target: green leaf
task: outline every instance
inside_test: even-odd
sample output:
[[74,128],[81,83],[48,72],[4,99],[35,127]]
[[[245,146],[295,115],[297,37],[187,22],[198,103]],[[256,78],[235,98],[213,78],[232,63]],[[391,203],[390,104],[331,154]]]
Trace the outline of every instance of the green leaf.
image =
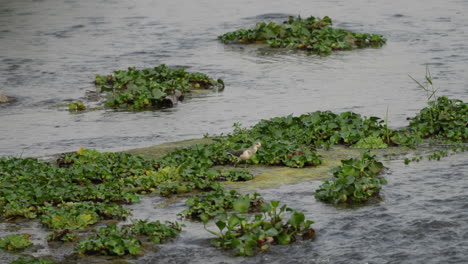
[[315,223],[313,222],[315,221],[307,220],[306,220],[304,224],[304,228],[306,229],[310,228],[311,224]]
[[262,203],[260,207],[261,207],[262,212],[267,212],[271,210],[271,206],[270,203]]
[[278,207],[280,203],[280,201],[271,201],[271,205],[274,209]]
[[158,100],[159,100],[166,97],[166,93],[165,93],[161,90],[157,88],[156,88],[152,90],[152,93],[153,99]]
[[285,233],[281,234],[277,236],[278,240],[278,243],[281,245],[286,245],[291,243],[291,236],[287,234],[283,234]]
[[221,231],[226,227],[226,223],[223,221],[218,221],[217,220],[216,225],[219,229]]
[[288,222],[294,227],[296,228],[300,228],[305,219],[305,218],[304,214],[296,211],[296,212],[293,213]]
[[241,213],[244,213],[248,211],[250,207],[250,202],[249,200],[241,199],[236,199],[238,200],[234,201],[233,206],[234,210],[235,210]]
[[257,244],[258,243],[254,240],[250,239],[245,242],[245,252],[246,256],[253,256],[254,254],[254,249],[256,248]]
[[205,225],[209,220],[210,219],[208,215],[204,213],[202,213],[201,215],[200,213],[200,218]]
[[233,216],[232,214],[230,218],[229,216],[228,223],[228,228],[229,230],[233,230],[236,226],[240,224],[241,220],[236,214],[233,214]]
[[132,255],[136,255],[140,253],[141,253],[141,248],[137,245],[132,245],[134,246],[130,246],[128,249],[130,254]]
[[354,183],[354,182],[356,178],[353,176],[347,176],[346,179],[347,180],[346,183],[347,184],[349,185]]
[[266,235],[270,237],[274,237],[278,235],[279,234],[278,230],[272,227],[266,231]]

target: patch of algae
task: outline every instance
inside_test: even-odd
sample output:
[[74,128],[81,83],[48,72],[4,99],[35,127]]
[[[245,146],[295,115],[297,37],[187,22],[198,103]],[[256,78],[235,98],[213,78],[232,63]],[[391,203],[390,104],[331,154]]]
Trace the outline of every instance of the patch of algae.
[[341,160],[353,157],[359,157],[361,150],[347,148],[340,146],[335,146],[328,150],[318,150],[318,155],[322,161],[321,165],[315,167],[297,168],[292,168],[281,166],[248,166],[249,171],[256,177],[248,182],[227,182],[223,183],[227,188],[240,189],[246,191],[254,191],[260,189],[265,189],[287,184],[293,184],[298,182],[323,178],[332,176],[331,169],[341,164]]
[[[347,159],[359,156],[363,149],[354,149],[343,146],[333,146],[328,150],[319,149],[318,154],[322,161],[321,165],[315,167],[299,168],[291,168],[279,166],[247,165],[246,169],[254,175],[254,179],[246,182],[223,182],[224,186],[228,188],[237,189],[245,191],[253,191],[259,189],[264,189],[287,184],[292,184],[304,181],[330,177],[332,176],[331,169],[337,166],[341,165],[341,160]],[[130,150],[126,151],[127,153],[136,154],[152,157],[160,157],[165,154],[180,148],[188,147],[197,144],[210,144],[213,140],[209,138],[204,138],[200,139],[192,139],[175,142],[171,142],[149,147]],[[379,156],[384,156],[392,155],[400,156],[407,150],[403,148],[391,148],[371,150],[373,153]],[[233,166],[217,166],[212,169],[233,169]],[[239,165],[238,169],[242,169],[243,165]]]

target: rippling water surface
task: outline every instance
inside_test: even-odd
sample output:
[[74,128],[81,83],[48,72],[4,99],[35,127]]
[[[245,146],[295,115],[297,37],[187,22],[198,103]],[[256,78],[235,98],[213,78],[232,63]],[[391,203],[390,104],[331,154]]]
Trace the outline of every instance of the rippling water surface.
[[[425,74],[425,65],[429,64],[441,94],[467,100],[468,76],[466,71],[468,31],[468,1],[357,1],[195,1],[72,1],[47,0],[37,1],[0,1],[0,92],[17,97],[17,103],[0,107],[0,155],[37,156],[75,150],[81,147],[96,148],[100,150],[121,150],[216,133],[229,132],[234,121],[248,126],[266,118],[321,110],[344,111],[351,110],[366,115],[384,116],[388,106],[391,125],[397,127],[406,125],[405,118],[412,115],[425,105],[425,94],[409,79],[408,74],[421,80]],[[92,82],[96,73],[104,74],[131,66],[141,68],[157,66],[162,63],[172,66],[186,66],[192,71],[201,71],[226,81],[225,92],[189,99],[172,109],[155,112],[126,113],[109,111],[99,111],[81,114],[73,114],[53,106],[85,97],[85,91],[94,89]],[[273,52],[268,49],[243,46],[225,46],[215,38],[225,32],[252,26],[257,22],[267,20],[280,22],[290,15],[315,16],[331,16],[336,26],[355,31],[383,34],[389,41],[382,49],[368,49],[337,53],[327,57],[320,57],[300,52],[287,51]]]
[[[412,116],[425,105],[425,95],[407,75],[422,79],[428,64],[441,94],[468,101],[467,47],[468,37],[468,2],[463,0],[325,1],[247,1],[199,1],[47,0],[0,1],[0,92],[18,98],[15,103],[0,106],[0,155],[40,156],[76,150],[82,147],[108,151],[116,151],[230,131],[234,122],[252,126],[261,119],[320,110],[349,111],[384,117],[387,110],[391,127],[406,126],[406,117]],[[440,162],[424,162],[405,167],[401,161],[387,163],[389,184],[383,188],[384,202],[356,209],[338,209],[314,201],[313,192],[321,182],[316,181],[260,191],[267,198],[280,199],[292,207],[302,210],[314,221],[318,234],[315,241],[276,247],[267,254],[250,259],[234,258],[209,246],[207,233],[195,225],[174,242],[161,246],[160,250],[135,261],[142,263],[206,263],[211,262],[240,263],[464,263],[468,257],[468,187],[467,154],[458,154]],[[226,90],[189,98],[174,108],[161,111],[137,112],[96,111],[80,114],[72,114],[57,105],[84,98],[86,91],[95,89],[92,82],[96,73],[105,74],[132,66],[139,68],[153,67],[163,63],[172,66],[185,66],[191,71],[200,71],[225,80]],[[389,41],[382,49],[367,49],[338,53],[325,57],[287,50],[277,51],[257,47],[224,45],[216,40],[217,35],[266,20],[281,21],[291,15],[331,16],[335,26],[355,31],[383,34]],[[160,214],[144,208],[152,208],[154,199],[134,206],[138,216],[159,219],[161,214],[172,217],[183,208],[183,202],[174,208],[162,209]],[[64,249],[46,248],[40,254],[62,254]],[[38,229],[37,223],[31,221],[29,229]]]

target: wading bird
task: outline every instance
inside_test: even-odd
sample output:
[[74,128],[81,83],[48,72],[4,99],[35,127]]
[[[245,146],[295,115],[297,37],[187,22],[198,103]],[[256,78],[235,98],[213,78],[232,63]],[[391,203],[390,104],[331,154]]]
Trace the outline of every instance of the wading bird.
[[247,160],[251,158],[257,151],[261,146],[261,144],[259,141],[255,141],[252,146],[251,148],[246,148],[232,151],[228,151],[227,153],[234,156],[238,158],[239,159],[235,162],[234,166],[236,166],[238,162]]

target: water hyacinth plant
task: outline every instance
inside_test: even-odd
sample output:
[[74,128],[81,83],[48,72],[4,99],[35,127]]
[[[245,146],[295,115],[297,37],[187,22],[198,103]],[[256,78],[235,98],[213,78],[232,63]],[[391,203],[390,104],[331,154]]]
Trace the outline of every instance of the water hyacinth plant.
[[379,149],[386,148],[389,146],[385,143],[384,143],[383,139],[380,137],[374,135],[364,138],[360,139],[357,143],[349,147],[353,148],[357,148],[374,149]]
[[381,188],[381,185],[386,183],[385,177],[377,177],[383,168],[383,164],[375,159],[376,156],[365,150],[358,159],[353,158],[346,160],[342,160],[342,165],[334,169],[333,173],[334,177],[330,180],[326,180],[315,192],[315,197],[320,200],[327,201],[334,203],[358,203],[363,202],[374,196],[378,195]]
[[[268,203],[261,204],[262,214],[256,214],[253,218],[245,217],[239,214],[223,215],[215,222],[219,231],[206,230],[217,237],[210,240],[214,246],[226,249],[233,249],[236,255],[245,256],[254,256],[257,252],[266,250],[273,244],[287,245],[300,238],[304,240],[312,239],[315,235],[315,231],[310,227],[313,221],[306,220],[304,214],[296,211],[284,205],[280,206],[280,201],[272,201]],[[250,209],[247,205],[236,210],[240,213],[245,213]],[[285,222],[286,212],[290,213],[289,219]]]
[[20,250],[24,249],[32,245],[32,242],[29,240],[30,236],[29,234],[12,234],[6,236],[2,238],[0,238],[0,248],[4,249],[9,251]]
[[415,117],[409,118],[410,121],[409,128],[413,133],[423,138],[435,137],[435,138],[466,142],[468,139],[468,104],[458,99],[450,99],[446,96],[442,96],[428,102],[428,106],[422,109]]
[[75,101],[77,102],[72,102],[68,104],[68,108],[70,112],[74,112],[87,110],[86,109],[86,107],[82,101]]
[[357,33],[342,29],[338,29],[331,27],[333,21],[327,15],[321,19],[313,16],[304,19],[300,17],[290,17],[280,25],[273,22],[266,23],[264,22],[257,23],[255,27],[251,29],[241,29],[221,35],[218,38],[226,43],[238,42],[247,44],[250,43],[262,43],[274,48],[290,48],[310,51],[324,55],[329,54],[333,51],[344,50],[349,50],[358,48],[375,47],[380,47],[387,41],[383,36],[375,34]]
[[418,87],[425,91],[427,99],[427,107],[423,108],[416,116],[407,118],[410,122],[409,127],[396,131],[391,139],[399,145],[407,145],[412,146],[424,139],[432,139],[443,140],[451,142],[467,142],[468,138],[468,104],[458,99],[451,99],[446,96],[437,97],[437,93],[438,89],[434,87],[432,76],[427,66],[426,69],[425,82],[421,82],[410,76],[411,79],[416,83]]
[[[226,216],[215,220],[220,230],[214,243],[222,248],[234,248],[241,255],[250,255],[275,243],[283,244],[304,236],[311,237],[310,222],[305,221],[299,212],[288,211],[285,207],[284,215],[295,215],[294,220],[271,223],[272,211],[261,205],[265,212],[253,220],[244,215],[228,216],[232,209],[244,213],[265,203],[258,194],[242,194],[222,189],[219,181],[246,181],[255,177],[247,170],[238,170],[231,167],[237,160],[226,152],[251,146],[253,142],[260,140],[263,146],[252,158],[246,161],[247,165],[284,166],[295,168],[320,165],[322,161],[315,149],[331,147],[336,144],[369,148],[399,145],[414,145],[424,138],[449,140],[461,144],[466,141],[466,116],[467,104],[462,101],[440,97],[412,119],[408,127],[397,130],[390,129],[379,117],[365,117],[353,112],[335,113],[328,111],[319,111],[298,116],[277,117],[261,121],[249,128],[241,128],[240,124],[235,124],[233,132],[213,139],[210,144],[192,146],[178,149],[158,158],[151,158],[123,153],[103,153],[93,150],[81,149],[75,152],[63,154],[55,163],[46,162],[31,158],[0,157],[0,219],[7,220],[22,217],[39,220],[50,232],[49,241],[77,241],[77,230],[89,228],[100,221],[108,219],[123,220],[131,213],[121,205],[138,202],[141,196],[150,193],[166,196],[196,191],[205,193],[187,201],[188,209],[182,213],[186,217],[206,222],[220,214]],[[335,170],[334,176],[316,192],[316,198],[335,203],[364,201],[378,193],[385,180],[376,176],[382,165],[368,152],[359,158],[343,161],[341,166]],[[120,246],[116,249],[104,250],[104,254],[124,254],[137,255],[141,254],[140,234],[122,233],[115,228],[109,241],[105,236],[96,238],[99,243],[106,241]],[[91,255],[102,249],[91,241],[79,249],[84,255],[89,245]],[[280,212],[282,207],[270,203],[270,207],[275,207]],[[229,219],[232,227],[227,234]],[[245,236],[238,237],[238,232],[244,232]],[[291,229],[288,225],[296,225],[296,229]],[[438,159],[441,153],[430,158]],[[230,166],[221,169],[213,166]]]
[[250,212],[257,211],[260,209],[260,205],[264,202],[263,198],[258,193],[242,195],[234,190],[227,191],[221,188],[189,199],[186,202],[188,209],[182,211],[181,215],[188,218],[205,222],[212,218],[237,208],[238,209],[243,206],[248,207]]
[[113,108],[119,108],[131,110],[139,110],[156,109],[173,105],[186,94],[196,89],[207,89],[216,88],[220,90],[224,89],[224,83],[221,79],[215,80],[202,73],[189,73],[183,68],[172,69],[163,64],[156,67],[138,70],[132,66],[125,71],[116,71],[111,75],[96,75],[95,83],[100,92],[108,92],[108,97],[104,105]]
[[160,167],[152,159],[121,153],[102,153],[92,150],[81,149],[74,153],[69,153],[59,158],[57,165],[31,158],[0,158],[0,209],[4,218],[11,219],[19,217],[38,218],[53,233],[48,237],[48,241],[73,241],[77,239],[74,230],[86,228],[101,220],[110,219],[123,220],[130,214],[129,210],[123,208],[121,203],[131,203],[139,201],[140,193],[149,192],[157,192],[160,183],[177,180],[177,168]]
[[159,244],[168,238],[172,238],[178,235],[182,228],[177,222],[167,222],[164,224],[158,221],[154,222],[149,222],[145,220],[134,220],[132,224],[118,227],[114,224],[109,225],[98,230],[95,236],[89,237],[84,240],[80,241],[76,249],[80,254],[93,255],[115,255],[119,256],[130,255],[139,255],[143,253],[142,245],[143,243],[140,238],[146,238],[146,240],[155,244]]

